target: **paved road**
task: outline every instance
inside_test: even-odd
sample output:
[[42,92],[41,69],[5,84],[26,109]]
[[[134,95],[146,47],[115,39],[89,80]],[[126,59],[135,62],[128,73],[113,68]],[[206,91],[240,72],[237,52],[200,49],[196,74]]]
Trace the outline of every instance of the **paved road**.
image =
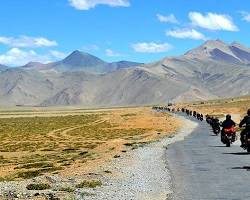
[[203,121],[187,138],[186,140],[170,145],[167,152],[168,164],[172,174],[173,178],[174,195],[173,200],[250,200],[250,155],[246,154],[244,150],[240,148],[239,140],[230,148],[224,146],[220,141],[219,136],[213,136],[210,127]]

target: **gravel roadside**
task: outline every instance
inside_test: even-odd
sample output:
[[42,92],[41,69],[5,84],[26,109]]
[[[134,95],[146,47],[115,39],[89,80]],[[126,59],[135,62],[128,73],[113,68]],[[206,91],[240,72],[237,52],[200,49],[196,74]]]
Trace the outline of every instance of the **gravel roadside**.
[[83,190],[87,193],[94,194],[94,196],[86,196],[82,199],[91,200],[95,199],[116,200],[148,200],[152,199],[157,200],[166,200],[172,192],[171,175],[168,169],[166,157],[166,149],[169,144],[182,140],[197,127],[197,123],[180,116],[175,116],[183,120],[183,127],[178,134],[172,137],[166,138],[160,141],[152,143],[128,153],[120,158],[116,159],[110,166],[108,170],[112,171],[112,176],[105,178],[103,186],[99,188],[90,190]]

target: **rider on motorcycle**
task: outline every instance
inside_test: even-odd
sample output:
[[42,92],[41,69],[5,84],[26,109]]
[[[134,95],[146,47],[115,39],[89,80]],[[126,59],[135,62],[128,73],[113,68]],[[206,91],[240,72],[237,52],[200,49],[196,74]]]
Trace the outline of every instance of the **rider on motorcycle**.
[[220,126],[220,122],[218,118],[213,118],[212,125],[213,127]]
[[241,147],[245,146],[244,145],[244,135],[248,133],[250,130],[250,109],[248,109],[247,114],[240,123],[239,126],[239,127],[243,127],[241,126],[246,125],[245,129],[241,132],[241,139],[240,137],[241,143]]
[[227,115],[226,116],[226,120],[224,120],[221,126],[222,126],[221,137],[222,142],[224,140],[225,132],[224,130],[227,129],[229,129],[236,126],[236,123],[231,119],[231,115],[229,114]]
[[203,121],[203,114],[200,114],[200,120]]
[[212,127],[215,134],[217,129],[218,130],[220,131],[220,122],[218,118],[214,118],[211,125],[212,125]]

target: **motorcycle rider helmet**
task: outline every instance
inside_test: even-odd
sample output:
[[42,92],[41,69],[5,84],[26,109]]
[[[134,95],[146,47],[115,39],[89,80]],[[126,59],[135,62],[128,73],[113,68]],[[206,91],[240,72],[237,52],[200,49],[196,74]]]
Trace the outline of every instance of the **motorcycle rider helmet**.
[[250,117],[250,107],[247,112],[247,116],[248,114]]
[[226,116],[227,121],[228,120],[231,119],[231,115],[229,114],[227,115]]

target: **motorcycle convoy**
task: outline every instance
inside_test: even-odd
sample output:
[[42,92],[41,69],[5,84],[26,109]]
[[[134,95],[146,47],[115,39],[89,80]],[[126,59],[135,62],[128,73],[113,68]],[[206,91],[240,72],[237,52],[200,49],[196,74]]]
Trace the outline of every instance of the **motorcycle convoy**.
[[[221,141],[224,145],[225,143],[227,147],[230,147],[232,143],[236,141],[236,130],[235,126],[236,126],[235,122],[232,120],[230,115],[228,115],[227,114],[226,119],[224,122],[220,122],[218,118],[211,117],[208,115],[207,114],[206,119],[207,123],[211,125],[212,128],[215,135],[219,135],[220,132],[221,134]],[[221,129],[222,126],[222,131]]]
[[[205,116],[206,120],[207,123],[211,125],[213,132],[215,135],[219,135],[221,132],[221,142],[227,146],[225,147],[229,147],[237,140],[236,129],[236,123],[231,119],[231,115],[227,114],[226,119],[222,122],[216,117],[215,117],[208,115]],[[247,117],[246,115],[239,125],[239,128],[243,128],[240,135],[241,145],[241,147],[249,153],[250,153],[250,108],[247,112]],[[196,118],[201,121],[203,121],[203,114],[197,113],[199,112],[189,110],[184,108],[181,109],[177,108],[178,109],[167,107],[160,107],[154,106],[153,109],[158,110],[172,112],[179,112],[186,113],[186,115],[195,117]]]

